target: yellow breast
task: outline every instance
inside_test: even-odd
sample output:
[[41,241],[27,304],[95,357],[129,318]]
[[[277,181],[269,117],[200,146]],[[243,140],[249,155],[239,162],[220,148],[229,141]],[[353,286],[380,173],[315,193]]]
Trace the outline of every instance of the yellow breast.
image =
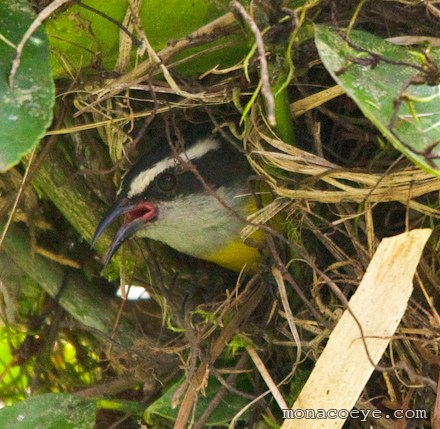
[[[261,258],[261,252],[255,247],[248,246],[238,237],[238,238],[222,248],[202,258],[206,260],[234,271],[239,272],[245,267],[246,271],[257,269],[256,268]],[[256,230],[251,236],[251,241],[258,244],[264,241],[264,233],[260,230]],[[254,198],[248,198],[246,206],[245,213],[249,214],[255,212],[257,209]],[[278,230],[282,229],[282,221],[278,218],[268,224]],[[266,205],[273,199],[268,192],[264,198],[263,196],[263,204]]]
[[241,271],[245,265],[247,270],[254,268],[261,258],[261,254],[256,248],[248,246],[239,239],[237,241],[233,241],[222,249],[203,258],[211,262],[237,272]]

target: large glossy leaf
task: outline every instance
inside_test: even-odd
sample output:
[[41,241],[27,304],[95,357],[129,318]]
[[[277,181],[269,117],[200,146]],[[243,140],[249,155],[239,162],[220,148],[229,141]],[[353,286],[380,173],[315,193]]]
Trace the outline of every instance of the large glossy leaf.
[[31,397],[10,407],[6,407],[0,410],[0,429],[63,429],[93,429],[95,423],[96,405],[93,401],[69,394],[45,394]]
[[9,80],[13,60],[17,54],[14,46],[18,45],[24,34],[36,17],[26,0],[17,0],[12,2],[8,0],[0,0],[0,101],[0,172],[3,172],[19,162],[22,157],[34,148],[44,134],[52,119],[52,109],[54,101],[54,87],[50,68],[48,43],[44,30],[41,26],[32,36],[25,46],[20,59],[20,63],[11,87]]
[[347,38],[333,28],[317,25],[315,29],[315,42],[324,65],[335,80],[356,103],[362,111],[393,145],[415,163],[435,174],[440,174],[440,53],[440,49],[432,49],[427,55],[423,52],[427,47],[407,47],[397,46],[366,32],[352,31]]
[[[46,23],[52,50],[52,61],[55,77],[60,77],[68,74],[75,75],[81,70],[113,70],[118,56],[120,30],[112,20],[122,24],[128,7],[126,0],[89,0],[81,2],[101,12],[99,14],[74,4],[64,12]],[[221,0],[214,2],[203,0],[151,0],[142,2],[139,14],[149,42],[155,50],[159,51],[174,40],[190,35],[193,31],[215,19],[227,11],[229,0]],[[233,64],[243,53],[247,42],[242,37],[232,36],[227,38],[219,38],[215,43],[220,50],[203,55],[204,61],[199,58],[191,63],[188,70],[183,68],[183,72],[201,71],[220,63]],[[188,50],[187,56],[195,51]]]

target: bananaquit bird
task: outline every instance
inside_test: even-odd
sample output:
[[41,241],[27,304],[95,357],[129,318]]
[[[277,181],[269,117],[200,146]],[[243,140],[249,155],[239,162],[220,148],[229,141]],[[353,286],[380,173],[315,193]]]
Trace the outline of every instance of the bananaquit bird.
[[243,243],[240,238],[240,232],[244,225],[243,219],[256,209],[255,200],[250,191],[249,178],[252,172],[246,158],[231,143],[224,141],[219,137],[207,136],[187,145],[184,150],[172,152],[169,147],[162,148],[158,151],[144,155],[125,175],[115,201],[98,226],[93,241],[95,242],[107,226],[119,216],[125,214],[126,222],[121,226],[104,258],[105,265],[125,240],[133,236],[146,237],[163,242],[179,251],[197,258],[206,260],[235,271],[241,270],[245,264],[252,266],[259,260],[260,254],[258,250]]

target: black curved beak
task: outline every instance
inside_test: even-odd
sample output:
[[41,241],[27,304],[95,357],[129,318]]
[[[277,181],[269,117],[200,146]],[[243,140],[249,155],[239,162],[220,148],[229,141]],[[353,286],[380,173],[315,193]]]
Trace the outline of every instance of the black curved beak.
[[104,216],[98,226],[92,240],[92,248],[98,239],[109,225],[119,216],[125,214],[129,214],[129,221],[122,225],[117,232],[112,242],[103,259],[104,266],[106,266],[112,257],[116,252],[124,241],[134,235],[138,230],[143,228],[147,222],[156,216],[156,212],[155,208],[151,203],[143,202],[138,202],[116,201],[110,208]]

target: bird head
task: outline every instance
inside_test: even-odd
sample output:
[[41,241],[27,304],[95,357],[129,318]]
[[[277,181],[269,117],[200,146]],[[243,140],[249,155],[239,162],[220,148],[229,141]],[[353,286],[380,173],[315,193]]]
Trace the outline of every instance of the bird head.
[[243,219],[255,208],[248,186],[251,169],[244,155],[232,144],[217,137],[209,136],[199,139],[181,148],[171,148],[167,145],[156,151],[142,156],[134,166],[124,175],[121,186],[114,202],[97,227],[93,243],[98,239],[106,228],[121,215],[125,215],[125,221],[117,232],[104,258],[106,265],[123,242],[133,236],[146,237],[163,242],[177,250],[197,258],[204,259],[237,271],[246,263],[260,258],[257,250],[242,243],[240,239],[240,231],[244,225]]

